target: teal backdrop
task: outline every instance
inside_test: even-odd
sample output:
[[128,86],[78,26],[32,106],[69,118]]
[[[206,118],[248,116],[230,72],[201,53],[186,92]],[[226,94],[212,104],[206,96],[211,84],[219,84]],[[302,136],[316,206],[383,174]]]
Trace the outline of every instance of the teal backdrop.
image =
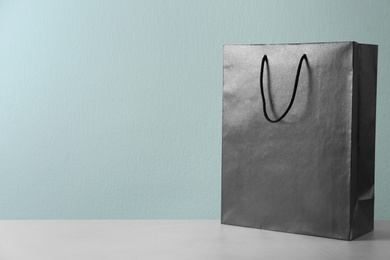
[[377,121],[376,174],[376,219],[390,219],[390,101],[390,1],[327,0],[209,1],[161,1],[81,1],[77,0],[51,1],[0,1],[0,219],[218,219],[220,215],[221,133],[222,116],[223,44],[323,42],[334,41],[354,41],[379,45]]

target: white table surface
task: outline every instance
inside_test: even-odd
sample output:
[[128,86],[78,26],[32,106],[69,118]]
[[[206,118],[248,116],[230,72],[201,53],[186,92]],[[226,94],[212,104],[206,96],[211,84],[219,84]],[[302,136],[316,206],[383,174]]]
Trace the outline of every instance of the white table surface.
[[30,260],[95,259],[157,259],[161,260],[190,259],[204,260],[209,259],[221,259],[226,260],[235,259],[293,259],[306,260],[336,259],[373,260],[377,259],[390,260],[390,221],[376,221],[375,226],[375,231],[352,241],[345,241],[268,231],[224,225],[220,224],[218,220],[78,220],[57,220],[39,221],[35,220],[7,221],[2,220],[0,224],[0,260]]

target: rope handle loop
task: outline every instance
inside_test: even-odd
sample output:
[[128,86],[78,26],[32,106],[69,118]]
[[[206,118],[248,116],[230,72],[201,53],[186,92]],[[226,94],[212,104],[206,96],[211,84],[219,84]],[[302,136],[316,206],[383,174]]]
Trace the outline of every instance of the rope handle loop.
[[291,108],[294,102],[296,94],[301,69],[303,61],[305,59],[307,63],[307,57],[305,53],[301,58],[298,67],[296,76],[295,81],[292,97],[290,102],[285,112],[277,119],[271,119],[268,115],[266,107],[266,103],[263,84],[263,77],[264,65],[266,61],[268,67],[268,60],[267,55],[264,55],[262,61],[260,73],[260,88],[263,104],[263,109],[264,115],[267,120],[272,123],[276,123],[282,120],[287,114]]

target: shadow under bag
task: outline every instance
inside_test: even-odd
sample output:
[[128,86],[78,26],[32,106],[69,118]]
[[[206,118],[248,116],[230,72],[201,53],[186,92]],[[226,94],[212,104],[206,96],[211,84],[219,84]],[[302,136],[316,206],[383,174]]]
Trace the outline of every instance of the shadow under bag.
[[222,223],[241,226],[347,240],[351,240],[373,230],[374,214],[375,117],[376,113],[377,45],[360,44],[355,42],[336,42],[330,43],[264,45],[225,45],[223,71],[223,130],[222,153]]

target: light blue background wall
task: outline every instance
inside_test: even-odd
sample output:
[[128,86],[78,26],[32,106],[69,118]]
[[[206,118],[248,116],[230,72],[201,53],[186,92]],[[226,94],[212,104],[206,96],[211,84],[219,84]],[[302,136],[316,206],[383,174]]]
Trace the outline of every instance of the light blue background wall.
[[390,150],[389,146],[390,134],[390,1],[325,0],[245,1],[78,1],[0,1],[0,219],[88,219],[187,218],[217,219],[220,215],[220,184],[222,93],[222,44],[351,41],[379,44],[376,183],[376,219],[390,219]]

